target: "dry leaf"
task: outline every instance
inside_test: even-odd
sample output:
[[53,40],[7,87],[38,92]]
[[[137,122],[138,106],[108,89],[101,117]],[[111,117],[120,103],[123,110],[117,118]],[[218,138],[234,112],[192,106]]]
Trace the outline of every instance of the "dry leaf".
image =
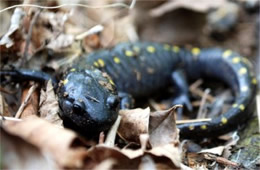
[[[8,32],[1,38],[0,43],[1,46],[6,46],[4,47],[9,48],[14,45],[13,37],[15,36],[17,39],[17,35],[14,34],[18,33],[16,34],[20,34],[22,33],[18,31],[20,28],[23,21],[23,20],[25,13],[21,8],[16,8],[12,16],[10,26]],[[21,35],[18,36],[21,37]],[[14,40],[17,41],[17,40],[18,39]]]
[[48,81],[46,89],[46,92],[42,90],[41,89],[40,102],[40,107],[39,111],[40,113],[40,117],[46,120],[51,123],[55,124],[56,125],[62,126],[62,121],[59,116],[58,114],[59,110],[59,107],[58,100],[55,94],[54,89],[52,85],[51,81]]
[[[25,118],[32,115],[37,115],[38,111],[39,95],[39,90],[38,92],[37,87],[30,95],[29,92],[31,88],[32,87],[28,87],[23,90],[21,100],[22,102],[20,103],[25,104],[27,105],[24,108],[24,109],[21,114],[20,118]],[[30,97],[28,101],[29,102],[25,102],[26,99],[29,94],[30,96]],[[32,85],[35,86],[37,85]]]
[[2,116],[12,117],[12,115],[8,108],[8,104],[7,104],[5,99],[3,95],[1,93],[0,96],[0,111]]
[[141,160],[140,164],[138,168],[140,170],[156,170],[156,166],[152,158],[150,157],[152,156],[146,155],[145,156],[141,158]]
[[114,169],[136,169],[138,168],[139,160],[135,159],[130,159],[125,155],[118,149],[100,145],[97,145],[89,150],[88,152],[88,156],[86,160],[86,169],[93,169],[105,160],[109,159],[113,159],[115,161],[115,165],[111,168]]
[[31,169],[31,170],[35,169],[44,170],[55,169],[57,168],[54,161],[51,156],[46,153],[43,152],[38,148],[22,139],[21,137],[14,135],[11,134],[6,131],[1,126],[1,131],[0,135],[1,139],[1,155],[4,157],[1,157],[1,168],[6,169]]
[[116,148],[113,148],[102,145],[98,145],[94,147],[89,150],[85,169],[92,169],[101,164],[104,160],[111,159],[113,160],[115,164],[113,165],[112,169],[136,169],[144,165],[143,159],[146,159],[147,157],[151,158],[149,165],[150,167],[152,165],[151,161],[153,161],[157,169],[161,167],[165,169],[165,168],[169,169],[178,168],[180,165],[180,154],[178,148],[174,147],[174,146],[169,144],[169,145],[162,146],[154,148],[155,149],[145,151],[141,149],[134,150],[130,149],[126,149],[120,150]]
[[204,149],[197,153],[208,153],[220,156],[220,154],[221,156],[225,148],[224,146],[217,146],[219,147],[215,147],[210,149]]
[[175,106],[167,110],[150,113],[150,108],[142,109],[139,108],[130,110],[120,110],[119,114],[123,117],[122,118],[118,132],[119,135],[124,139],[132,142],[139,143],[139,137],[141,134],[145,134],[149,132],[149,141],[153,147],[161,145],[165,145],[170,143],[173,144],[179,144],[179,133],[176,127],[175,118],[175,109],[180,106]]
[[150,138],[149,140],[152,146],[154,147],[162,145],[170,144],[175,144],[179,143],[179,132],[176,127],[175,112],[176,109],[181,106],[176,105],[171,108],[167,110],[161,111],[152,112],[150,116],[149,125],[149,132]]
[[68,48],[74,41],[74,36],[72,35],[64,34],[60,34],[59,36],[54,39],[53,38],[50,42],[46,47],[50,49],[53,49],[51,50],[58,52],[63,50],[61,49]]
[[224,4],[226,0],[211,1],[205,0],[196,0],[196,2],[195,4],[193,0],[174,0],[170,1],[167,1],[160,6],[150,10],[150,15],[154,17],[158,17],[164,15],[164,14],[175,10],[176,9],[183,8],[188,9],[199,12],[207,12],[209,9],[216,8]]
[[143,134],[148,133],[148,128],[150,109],[148,108],[144,109],[136,108],[138,109],[126,110],[120,110],[119,114],[122,116],[121,122],[119,127],[118,132],[121,137],[126,140],[135,142],[139,143],[139,138],[140,134]]
[[5,121],[4,124],[5,130],[11,134],[18,136],[22,138],[26,141],[36,146],[43,151],[47,152],[52,155],[54,159],[60,167],[65,167],[78,168],[83,167],[84,163],[84,159],[86,154],[86,150],[84,147],[84,142],[77,137],[75,133],[69,130],[62,129],[43,120],[35,116],[31,116],[19,122],[9,121]]

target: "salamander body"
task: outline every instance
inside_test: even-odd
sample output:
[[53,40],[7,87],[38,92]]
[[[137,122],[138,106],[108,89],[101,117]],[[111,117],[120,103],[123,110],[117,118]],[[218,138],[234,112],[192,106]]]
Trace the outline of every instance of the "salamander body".
[[130,96],[136,98],[141,97],[145,97],[161,89],[170,85],[176,86],[180,91],[180,104],[185,104],[186,99],[184,98],[188,92],[186,82],[180,79],[174,80],[176,71],[182,68],[189,79],[206,78],[214,78],[227,84],[233,91],[235,95],[235,101],[232,107],[225,113],[218,117],[212,118],[212,120],[207,122],[186,123],[178,125],[181,137],[186,138],[210,137],[220,135],[233,130],[244,123],[251,116],[256,90],[257,81],[252,70],[252,65],[247,59],[230,50],[225,50],[218,48],[209,48],[205,49],[193,48],[189,50],[167,44],[152,43],[144,42],[136,42],[134,43],[121,43],[111,49],[102,50],[80,57],[64,75],[58,86],[57,92],[61,109],[61,117],[68,126],[78,130],[98,132],[108,129],[116,119],[121,98],[121,108],[127,108],[131,107]]

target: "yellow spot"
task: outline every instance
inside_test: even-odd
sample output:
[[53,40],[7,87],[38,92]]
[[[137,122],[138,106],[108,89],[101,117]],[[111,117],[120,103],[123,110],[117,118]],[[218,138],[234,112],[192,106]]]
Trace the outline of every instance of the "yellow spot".
[[140,48],[138,46],[134,46],[133,49],[135,52],[139,53],[140,52]]
[[181,49],[177,46],[173,46],[172,50],[176,53],[178,53],[180,50]]
[[131,57],[134,55],[133,51],[127,50],[126,49],[125,54],[126,56]]
[[224,124],[226,124],[228,121],[226,117],[222,117],[221,122]]
[[94,66],[97,67],[99,67],[99,64],[96,62],[94,62]]
[[208,129],[207,128],[207,126],[205,125],[201,125],[200,128],[204,130]]
[[245,108],[246,107],[242,104],[241,105],[240,103],[239,108],[242,112]]
[[189,130],[194,130],[194,126],[189,126]]
[[61,82],[65,85],[69,82],[69,81],[70,80],[66,79]]
[[246,92],[248,89],[248,87],[246,86],[244,86],[240,89],[244,92]]
[[166,44],[164,44],[163,48],[168,51],[169,49],[170,51],[170,45]]
[[234,108],[235,108],[239,105],[236,103],[231,106]]
[[240,68],[239,73],[241,75],[243,75],[247,73],[247,69],[245,67],[241,67],[243,68]]
[[251,82],[253,83],[251,84],[257,84],[257,79],[255,78],[253,78]]
[[233,63],[239,63],[240,61],[240,57],[234,57],[232,60]]
[[232,53],[232,51],[231,50],[227,50],[223,52],[222,57],[224,58],[228,58]]
[[148,45],[147,50],[149,53],[154,53],[156,51],[155,47],[151,46],[149,46]]
[[105,64],[104,60],[100,59],[97,60],[97,61],[100,66],[100,67],[104,67],[105,65]]
[[120,63],[120,59],[118,57],[114,57],[114,62],[118,64]]
[[73,67],[70,71],[72,72],[76,71],[75,67],[74,69]]
[[195,56],[199,55],[200,51],[200,49],[196,47],[194,49],[193,47],[191,51],[194,56]]
[[115,85],[112,79],[109,79],[109,83],[113,85]]

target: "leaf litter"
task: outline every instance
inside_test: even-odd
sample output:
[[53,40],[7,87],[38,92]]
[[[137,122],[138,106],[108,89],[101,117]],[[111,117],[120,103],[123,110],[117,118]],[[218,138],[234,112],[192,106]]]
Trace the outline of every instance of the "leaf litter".
[[[41,89],[39,103],[35,97],[32,102],[26,103],[37,109],[24,109],[29,114],[19,119],[9,119],[1,118],[1,138],[6,139],[2,141],[4,157],[3,162],[4,168],[30,169],[32,167],[47,169],[76,168],[95,169],[189,169],[183,163],[193,168],[200,167],[206,168],[208,163],[200,164],[196,162],[192,165],[191,154],[201,160],[217,162],[223,165],[239,166],[228,161],[230,147],[236,144],[232,138],[230,143],[213,149],[194,153],[182,152],[184,146],[180,146],[179,133],[176,127],[175,112],[178,105],[166,110],[151,112],[149,108],[143,109],[124,110],[120,111],[121,118],[116,123],[109,134],[101,134],[100,142],[84,139],[70,130],[62,128],[62,122],[58,115],[58,102],[50,82],[48,82],[45,91]],[[90,10],[85,11],[80,8],[60,8],[56,10],[42,10],[36,22],[32,27],[32,38],[28,49],[25,48],[31,21],[37,10],[33,8],[16,8],[11,19],[9,30],[1,37],[0,44],[1,54],[5,55],[10,53],[14,55],[9,59],[15,60],[14,56],[22,57],[22,54],[28,53],[27,61],[30,66],[30,60],[41,60],[40,56],[34,56],[39,50],[53,51],[52,58],[45,64],[59,70],[61,64],[57,60],[58,55],[67,56],[64,60],[70,62],[72,58],[84,52],[90,52],[100,48],[112,46],[122,41],[139,39],[141,32],[137,28],[141,26],[135,23],[139,22],[144,28],[144,20],[138,21],[139,17],[143,19],[142,15],[137,15],[112,9]],[[149,23],[157,24],[156,19],[168,14],[180,8],[205,13],[213,7],[219,7],[227,2],[225,0],[212,3],[202,0],[191,4],[189,0],[177,0],[172,2],[159,3],[148,10],[137,5],[137,9],[142,10],[150,17]],[[171,42],[171,37],[165,37],[157,33],[152,33],[156,39],[164,38],[164,42]],[[7,153],[12,153],[16,158],[16,164],[10,164],[10,158]],[[175,34],[179,34],[166,25],[163,29],[169,36],[169,29]],[[182,159],[187,154],[188,163]],[[223,149],[228,154],[222,157]],[[97,25],[98,31],[92,31]],[[40,117],[32,116],[39,113]],[[149,29],[154,29],[155,28],[149,25]],[[24,96],[28,93],[24,90]],[[12,64],[16,65],[17,60]],[[75,21],[75,17],[80,18]],[[108,18],[106,22],[103,18]],[[117,140],[119,135],[121,139]],[[210,94],[207,99],[211,98]]]

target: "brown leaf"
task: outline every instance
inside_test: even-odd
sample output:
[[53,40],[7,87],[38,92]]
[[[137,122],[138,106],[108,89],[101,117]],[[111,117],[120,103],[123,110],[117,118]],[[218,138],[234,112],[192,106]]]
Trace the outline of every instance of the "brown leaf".
[[[178,147],[177,147],[172,144],[165,144],[167,145],[163,145],[156,147],[153,148],[149,151],[146,152],[149,153],[153,156],[154,160],[155,161],[157,165],[157,169],[163,169],[167,168],[168,170],[169,166],[171,168],[176,168],[180,167],[181,161],[181,154]],[[159,158],[164,158],[164,161],[156,160]],[[167,161],[168,158],[171,161]]]
[[119,114],[122,116],[121,122],[119,127],[118,132],[121,137],[126,140],[135,142],[139,143],[139,138],[140,134],[143,134],[148,133],[148,128],[150,109],[148,108],[144,109],[136,108],[138,109],[126,110],[120,110]]
[[140,161],[139,168],[137,169],[142,170],[149,170],[147,169],[152,170],[156,170],[156,166],[154,161],[153,160],[150,155],[146,155],[141,158],[141,163]]
[[149,134],[150,138],[149,140],[152,147],[169,144],[175,144],[179,143],[179,132],[176,127],[175,112],[175,110],[179,107],[181,106],[177,105],[167,110],[152,112],[150,116],[149,127]]
[[115,161],[115,165],[111,168],[114,169],[136,169],[138,168],[139,160],[137,159],[130,159],[125,155],[118,149],[100,145],[97,145],[89,150],[87,159],[86,160],[86,169],[92,169],[104,161],[104,160],[111,159]]
[[195,4],[193,0],[176,0],[172,1],[168,1],[160,6],[151,10],[150,13],[150,15],[154,17],[158,17],[163,15],[176,9],[183,8],[188,9],[199,12],[207,12],[209,9],[216,8],[222,5],[226,0],[211,1],[205,0],[196,0],[196,2]]
[[8,104],[7,104],[5,99],[3,95],[1,93],[0,96],[0,111],[4,117],[5,116],[12,117],[12,115],[10,111],[8,109]]
[[[12,16],[10,26],[8,32],[1,38],[0,43],[1,46],[6,46],[4,47],[9,48],[14,45],[14,43],[13,38],[16,33],[19,34],[21,34],[21,32],[19,32],[20,27],[23,21],[23,20],[25,13],[21,8],[16,8]],[[18,36],[21,37],[21,35]]]
[[22,103],[26,100],[27,95],[30,95],[30,99],[26,103],[26,105],[20,117],[23,118],[33,115],[37,115],[38,111],[39,95],[39,91],[35,89],[31,94],[28,94],[30,90],[31,86],[29,89],[27,86],[27,88],[23,90],[21,99]]
[[57,51],[61,51],[62,49],[67,48],[74,42],[74,36],[72,35],[65,34],[61,34],[56,38],[51,40],[51,41],[47,46],[47,48],[51,49],[57,52]]
[[14,135],[18,136],[22,138],[26,141],[51,154],[59,166],[64,167],[78,168],[83,167],[84,163],[84,159],[86,154],[86,149],[83,147],[85,144],[81,139],[77,137],[75,133],[69,130],[62,129],[43,120],[35,116],[31,116],[19,122],[11,121],[5,121],[4,126],[6,131]]
[[153,166],[153,162],[157,169],[160,168],[164,168],[171,169],[180,167],[180,154],[178,148],[173,146],[174,145],[168,144],[170,145],[161,146],[154,148],[155,149],[145,151],[141,149],[134,150],[130,149],[126,149],[120,150],[116,148],[106,147],[108,146],[99,145],[95,146],[89,150],[87,159],[86,160],[86,169],[91,169],[95,168],[101,164],[105,160],[109,159],[113,160],[114,164],[111,169],[132,169],[143,168],[145,159],[149,159],[149,166]]
[[58,114],[59,110],[59,106],[57,98],[55,94],[54,89],[52,85],[51,81],[48,81],[46,89],[46,91],[41,90],[40,101],[40,107],[39,111],[40,113],[40,117],[48,121],[49,122],[59,126],[62,126],[62,121],[59,116]]
[[14,135],[11,134],[1,127],[1,131],[0,135],[1,139],[1,155],[5,155],[1,158],[1,168],[6,169],[40,169],[45,170],[57,168],[53,160],[50,155],[43,152],[38,148],[22,139],[21,137]]

